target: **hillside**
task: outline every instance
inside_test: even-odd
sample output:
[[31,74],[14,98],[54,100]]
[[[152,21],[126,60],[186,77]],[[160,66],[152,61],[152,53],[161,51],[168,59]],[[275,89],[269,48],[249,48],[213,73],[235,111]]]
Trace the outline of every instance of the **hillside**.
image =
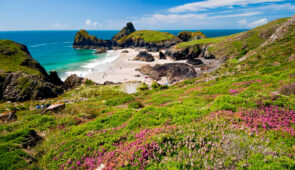
[[[204,74],[197,78],[183,81],[168,87],[153,84],[151,90],[143,85],[136,94],[127,94],[122,91],[125,85],[94,85],[90,83],[69,91],[57,98],[40,101],[34,101],[19,103],[0,103],[0,112],[4,112],[8,108],[16,111],[17,121],[13,122],[0,124],[0,152],[1,158],[0,169],[95,169],[99,167],[107,169],[278,169],[295,169],[295,78],[295,16],[288,18],[280,19],[246,32],[224,37],[196,40],[179,44],[177,48],[186,48],[201,44],[208,46],[208,51],[220,59],[225,59],[223,64],[214,72]],[[41,114],[42,109],[33,109],[36,104],[47,104],[58,102],[66,102],[66,108],[56,113],[50,112]],[[130,38],[145,37],[149,32],[144,31],[140,35],[136,30]],[[145,41],[154,41],[153,37]]]
[[31,56],[26,46],[9,40],[0,40],[0,100],[11,101],[22,101],[55,97],[63,91],[59,86],[61,81],[57,76],[56,72],[50,72],[54,74],[48,75],[44,68],[35,60]]

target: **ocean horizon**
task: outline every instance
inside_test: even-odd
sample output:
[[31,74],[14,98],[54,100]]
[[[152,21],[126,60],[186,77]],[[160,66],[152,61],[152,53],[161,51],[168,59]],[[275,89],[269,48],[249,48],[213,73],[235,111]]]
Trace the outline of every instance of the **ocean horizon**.
[[[113,51],[109,51],[104,54],[95,54],[95,50],[79,49],[74,49],[72,45],[75,35],[78,30],[57,30],[49,31],[43,30],[37,31],[31,30],[33,31],[0,31],[0,39],[9,39],[25,45],[27,46],[33,58],[37,60],[46,70],[48,72],[52,70],[57,71],[59,76],[64,80],[64,79],[72,74],[76,74],[79,76],[85,76],[90,73],[94,71],[103,71],[107,66],[107,64],[115,60],[119,55]],[[248,29],[221,29],[219,30],[198,30],[205,34],[209,38],[214,37],[225,36],[245,31]],[[105,40],[110,40],[120,30],[90,30],[89,33]],[[184,30],[162,30],[158,31],[168,32],[175,35]],[[192,30],[185,30],[186,31],[194,31]]]

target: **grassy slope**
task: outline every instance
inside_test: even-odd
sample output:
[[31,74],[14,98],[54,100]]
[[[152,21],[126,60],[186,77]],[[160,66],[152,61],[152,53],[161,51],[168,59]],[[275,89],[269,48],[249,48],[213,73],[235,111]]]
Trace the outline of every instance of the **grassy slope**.
[[139,30],[141,31],[136,31],[128,36],[126,36],[122,38],[117,42],[120,44],[125,43],[126,41],[130,39],[134,40],[138,40],[142,39],[143,40],[147,43],[153,43],[160,42],[173,39],[178,39],[177,37],[169,33],[165,32],[156,31],[146,30]]
[[[259,109],[262,105],[269,106],[273,105],[281,108],[295,110],[295,96],[283,96],[273,97],[272,92],[276,91],[286,84],[294,82],[294,60],[290,62],[289,57],[295,53],[295,31],[293,28],[285,38],[276,43],[263,48],[259,47],[254,49],[255,53],[242,62],[235,62],[234,58],[213,73],[204,75],[198,78],[181,82],[164,90],[157,89],[142,91],[132,96],[119,91],[120,86],[84,86],[76,90],[70,91],[58,98],[44,101],[44,103],[50,103],[61,100],[71,100],[65,110],[56,114],[50,113],[42,114],[37,110],[29,110],[29,108],[40,102],[36,101],[15,104],[7,103],[0,104],[0,111],[6,108],[17,109],[18,122],[0,125],[0,142],[1,168],[8,168],[41,167],[49,169],[56,169],[61,166],[70,167],[75,166],[94,167],[102,159],[107,166],[122,166],[126,168],[134,166],[152,169],[159,168],[189,169],[193,167],[202,169],[210,167],[220,168],[285,169],[294,169],[295,139],[289,132],[284,131],[284,128],[277,130],[259,125],[257,133],[241,115],[245,115],[249,111]],[[12,136],[20,131],[24,134],[29,129],[34,129],[45,136],[45,140],[29,152],[38,159],[32,165],[27,164],[28,154],[18,146],[23,140]],[[257,39],[254,33],[254,37],[238,40],[237,45],[241,42],[250,42],[252,38]],[[141,102],[145,107],[140,109],[132,107]],[[229,38],[223,42],[227,44],[233,40]],[[294,121],[289,127],[295,128]],[[279,122],[284,122],[281,117]],[[144,155],[143,148],[147,151]]]
[[[3,72],[9,72],[22,71],[29,74],[39,74],[39,71],[36,70],[26,66],[21,66],[20,64],[26,59],[30,57],[30,56],[21,49],[22,47],[23,46],[19,44],[9,40],[0,40],[0,67]],[[13,53],[10,55],[2,55],[4,54],[2,53],[8,51]],[[1,70],[0,72],[1,74]]]

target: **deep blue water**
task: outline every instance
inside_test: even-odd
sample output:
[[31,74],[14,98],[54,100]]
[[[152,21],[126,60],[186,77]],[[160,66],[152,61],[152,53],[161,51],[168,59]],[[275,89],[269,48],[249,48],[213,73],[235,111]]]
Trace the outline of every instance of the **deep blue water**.
[[[0,39],[8,39],[27,45],[28,48],[33,58],[40,62],[43,67],[48,71],[52,70],[56,70],[63,79],[70,74],[75,73],[80,75],[88,72],[94,67],[98,69],[103,69],[103,65],[107,62],[111,62],[115,57],[112,53],[96,55],[93,50],[81,50],[73,49],[72,45],[74,37],[77,31],[6,31],[4,32],[0,32]],[[209,37],[224,36],[244,31],[246,30],[199,30]],[[119,31],[87,31],[91,34],[103,39],[110,39]],[[176,35],[182,30],[163,30],[163,31],[172,33],[172,34]]]

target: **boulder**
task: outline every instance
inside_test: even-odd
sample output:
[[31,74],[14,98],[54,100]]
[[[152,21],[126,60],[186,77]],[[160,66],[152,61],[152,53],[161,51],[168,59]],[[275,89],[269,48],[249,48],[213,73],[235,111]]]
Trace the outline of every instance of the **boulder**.
[[128,50],[124,50],[120,53],[129,53],[129,51]]
[[132,60],[137,61],[153,62],[155,60],[153,56],[150,54],[144,51],[140,51],[138,55]]
[[112,41],[115,45],[117,42],[117,41],[124,37],[129,35],[136,31],[132,23],[133,22],[128,22],[124,28],[112,38]]
[[153,47],[147,46],[146,48],[148,52],[158,52],[159,51],[159,47]]
[[14,102],[32,100],[39,100],[41,99],[57,97],[57,95],[62,93],[63,91],[62,87],[57,86],[46,79],[37,75],[25,74],[27,73],[19,72],[15,72],[6,74],[5,79],[2,86],[3,91],[2,92],[2,98],[7,101],[12,101]]
[[64,83],[63,87],[66,91],[67,90],[71,89],[76,88],[81,85],[85,83],[87,79],[80,77],[79,77],[75,74],[72,75],[68,77],[67,78]]
[[201,51],[198,45],[190,47],[184,48],[177,48],[176,44],[175,46],[173,46],[166,51],[166,55],[170,56],[173,60],[184,60],[194,58],[200,57],[199,56],[201,53]]
[[60,111],[65,109],[66,106],[65,103],[58,102],[56,103],[55,103],[51,105],[47,108],[45,108],[47,109],[42,112],[44,113],[51,112],[55,112],[56,113]]
[[194,58],[190,59],[188,59],[187,62],[188,64],[195,65],[200,65],[204,64],[202,60]]
[[50,81],[54,84],[59,86],[64,84],[63,83],[61,79],[59,77],[56,71],[50,71],[50,76],[49,74]]
[[102,54],[107,52],[107,48],[98,48],[95,53],[96,54]]
[[162,52],[160,50],[159,55],[159,59],[166,59],[166,55]]
[[77,32],[76,35],[74,39],[73,48],[91,49],[95,49],[99,47],[106,47],[110,48],[112,46],[112,42],[108,40],[105,40],[99,39],[95,36],[91,36],[86,30],[81,30]]
[[15,114],[17,112],[13,111],[7,111],[1,114],[0,115],[0,120],[5,123],[9,122],[14,121],[18,118],[17,117]]
[[38,135],[36,131],[34,130],[29,130],[27,134],[24,136],[23,143],[21,145],[22,148],[25,149],[29,149],[31,147],[36,146],[39,141],[42,140],[42,137]]
[[161,80],[161,77],[167,77],[169,83],[172,83],[177,82],[184,79],[193,78],[197,76],[197,74],[194,68],[194,67],[184,63],[166,63],[168,64],[158,65],[158,64],[153,67],[149,65],[142,66],[140,69],[138,69],[141,73],[147,75],[154,80],[158,81]]
[[195,40],[207,38],[206,35],[205,36],[202,32],[198,31],[194,32],[188,31],[183,31],[178,34],[178,38],[179,38],[183,41],[185,42]]

